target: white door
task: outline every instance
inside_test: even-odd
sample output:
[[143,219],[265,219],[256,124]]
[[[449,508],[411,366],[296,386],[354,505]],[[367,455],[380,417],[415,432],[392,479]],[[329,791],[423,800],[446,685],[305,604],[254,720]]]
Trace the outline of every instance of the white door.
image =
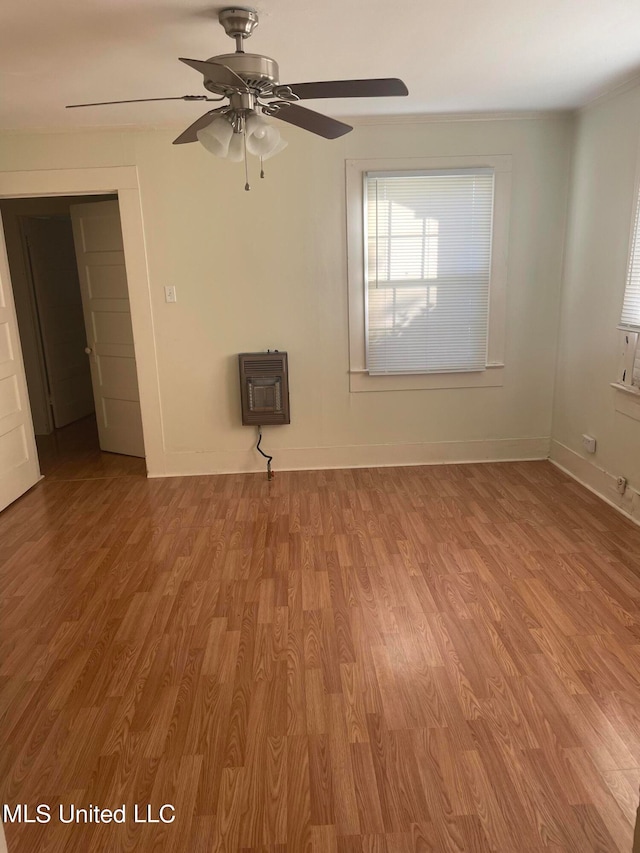
[[0,219],[0,510],[19,497],[40,479],[40,474],[23,364],[6,251]]
[[27,244],[30,270],[34,287],[51,404],[56,428],[60,428],[92,413],[94,408],[90,367],[85,353],[86,335],[71,221],[65,217],[25,217],[21,222]]
[[102,450],[121,454],[144,457],[144,448],[135,356],[119,210],[116,200],[87,204],[75,205],[70,208],[87,337],[87,353],[90,363],[100,446]]

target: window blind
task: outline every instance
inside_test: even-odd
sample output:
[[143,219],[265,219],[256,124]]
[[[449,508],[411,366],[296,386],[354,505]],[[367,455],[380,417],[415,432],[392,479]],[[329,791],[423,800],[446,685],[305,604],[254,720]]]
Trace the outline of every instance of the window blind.
[[365,174],[365,242],[367,341],[367,369],[371,374],[418,373],[483,370],[486,366],[494,186],[493,168],[410,172],[370,172]]
[[625,331],[640,332],[640,200],[640,193],[637,201],[631,249],[623,306],[619,327]]

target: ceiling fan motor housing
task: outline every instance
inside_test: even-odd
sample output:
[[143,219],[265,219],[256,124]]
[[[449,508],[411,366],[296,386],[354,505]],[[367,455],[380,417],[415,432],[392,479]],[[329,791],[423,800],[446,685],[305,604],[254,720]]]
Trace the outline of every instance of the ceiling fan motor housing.
[[[271,88],[279,83],[279,69],[276,61],[268,57],[256,54],[238,52],[211,57],[206,62],[210,62],[225,65],[232,70],[244,80],[250,88],[259,91],[263,91]],[[226,87],[221,88],[221,84],[205,78],[204,83],[205,88],[214,93],[224,93]]]

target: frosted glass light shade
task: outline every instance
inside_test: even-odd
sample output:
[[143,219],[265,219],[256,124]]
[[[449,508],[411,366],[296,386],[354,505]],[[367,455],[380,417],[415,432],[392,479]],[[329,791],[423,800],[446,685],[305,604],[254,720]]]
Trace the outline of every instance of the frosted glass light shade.
[[246,132],[247,150],[251,154],[265,158],[273,155],[280,142],[280,132],[273,126],[257,115],[252,115],[247,118],[246,125]]
[[225,119],[221,117],[216,117],[209,125],[197,131],[197,138],[206,150],[218,157],[227,157],[229,151],[233,129],[230,123]]
[[244,142],[243,140],[244,134],[240,132],[233,132],[227,155],[227,159],[233,162],[239,162],[243,160],[244,156]]
[[237,162],[243,161],[246,146],[247,152],[266,160],[283,150],[288,143],[281,139],[279,131],[260,116],[254,113],[247,116],[243,132],[235,132],[232,123],[226,118],[222,116],[217,116],[205,127],[200,129],[196,134],[198,140],[206,150],[218,157]]

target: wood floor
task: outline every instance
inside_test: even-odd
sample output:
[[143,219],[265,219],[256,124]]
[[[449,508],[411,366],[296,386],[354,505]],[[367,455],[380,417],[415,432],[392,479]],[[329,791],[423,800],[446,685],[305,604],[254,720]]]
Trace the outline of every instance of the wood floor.
[[[133,851],[319,853],[485,853],[629,853],[640,779],[640,530],[545,462],[277,474],[271,483],[262,474],[153,480],[130,476],[96,479],[47,479],[0,516],[0,803],[51,806],[52,822],[5,825],[10,853]],[[128,808],[125,824],[59,823],[60,806]],[[134,804],[154,816],[164,803],[175,806],[175,823],[134,824]]]
[[98,432],[95,415],[91,415],[54,431],[49,435],[36,436],[39,461],[42,474],[48,479],[94,479],[146,474],[145,459],[100,451]]

